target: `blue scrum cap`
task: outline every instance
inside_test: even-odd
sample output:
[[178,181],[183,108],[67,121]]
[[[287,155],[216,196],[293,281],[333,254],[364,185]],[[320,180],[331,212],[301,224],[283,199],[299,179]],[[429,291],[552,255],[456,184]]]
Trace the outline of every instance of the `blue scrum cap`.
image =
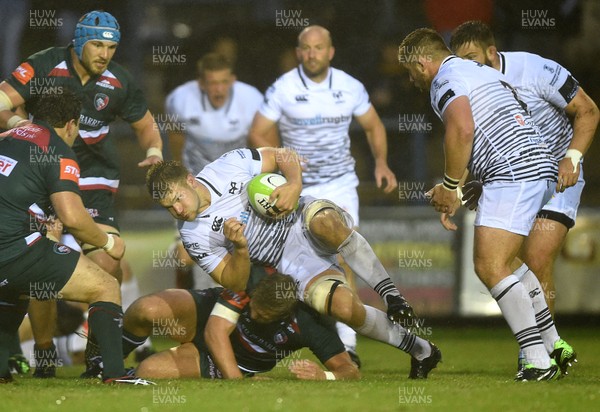
[[120,28],[116,18],[109,13],[95,10],[85,14],[80,19],[76,26],[73,42],[74,49],[79,58],[81,59],[84,45],[89,41],[94,40],[100,40],[113,41],[119,44],[120,38]]

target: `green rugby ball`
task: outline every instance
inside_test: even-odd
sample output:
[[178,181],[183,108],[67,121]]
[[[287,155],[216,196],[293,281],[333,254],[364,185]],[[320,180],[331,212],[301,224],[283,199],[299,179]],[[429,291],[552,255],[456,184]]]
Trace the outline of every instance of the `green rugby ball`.
[[280,212],[275,205],[272,205],[269,201],[269,197],[275,188],[284,184],[287,182],[286,178],[280,174],[272,173],[263,173],[256,176],[250,180],[246,187],[249,200],[251,207],[259,214],[265,217],[272,218]]

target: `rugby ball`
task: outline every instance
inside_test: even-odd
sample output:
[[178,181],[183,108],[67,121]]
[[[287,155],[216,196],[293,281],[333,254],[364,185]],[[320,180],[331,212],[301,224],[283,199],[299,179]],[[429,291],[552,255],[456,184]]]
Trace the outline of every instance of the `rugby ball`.
[[272,173],[263,173],[252,178],[247,185],[246,189],[251,207],[259,214],[265,217],[273,218],[279,211],[276,206],[271,204],[269,201],[269,197],[275,188],[284,184],[287,182],[286,178],[280,174]]

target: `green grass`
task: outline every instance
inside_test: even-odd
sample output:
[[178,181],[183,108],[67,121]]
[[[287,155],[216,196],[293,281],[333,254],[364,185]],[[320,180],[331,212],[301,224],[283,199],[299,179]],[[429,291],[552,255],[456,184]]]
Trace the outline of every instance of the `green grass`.
[[[283,365],[266,375],[272,380],[215,381],[203,380],[163,380],[155,387],[104,386],[96,381],[83,381],[75,378],[83,367],[62,368],[58,371],[59,379],[38,380],[27,377],[17,377],[17,383],[0,386],[0,411],[133,411],[137,412],[166,411],[298,411],[306,412],[331,411],[550,411],[597,410],[600,397],[600,356],[597,346],[600,329],[563,329],[562,333],[576,349],[580,360],[568,377],[557,382],[527,383],[516,383],[512,381],[515,372],[517,346],[508,328],[484,329],[433,327],[431,337],[443,351],[443,362],[430,375],[428,381],[411,381],[407,379],[410,360],[408,356],[388,346],[366,339],[359,340],[359,352],[363,361],[362,380],[354,382],[309,382],[295,380]],[[158,340],[154,343],[162,349],[170,345],[167,341]]]

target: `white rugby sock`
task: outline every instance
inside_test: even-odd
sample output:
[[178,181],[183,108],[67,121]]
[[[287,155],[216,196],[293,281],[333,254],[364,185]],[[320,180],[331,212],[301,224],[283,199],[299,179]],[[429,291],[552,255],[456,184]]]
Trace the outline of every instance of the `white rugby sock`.
[[421,338],[413,334],[398,324],[392,323],[384,312],[370,306],[365,305],[366,315],[364,325],[355,329],[360,334],[396,347],[413,356],[418,360],[422,360],[431,355],[431,347],[428,341]]
[[356,349],[357,343],[356,332],[352,328],[347,325],[343,323],[338,321],[336,324],[337,333],[345,347],[347,351],[351,351],[356,353]]
[[546,349],[550,354],[554,349],[554,344],[560,337],[554,323],[548,306],[545,297],[543,289],[539,281],[533,272],[529,269],[527,265],[523,264],[519,269],[523,273],[520,279],[527,291],[531,299],[535,313],[536,322]]
[[520,282],[516,276],[511,274],[490,289],[490,292],[498,304],[504,317],[517,340],[521,349],[524,353],[527,362],[534,365],[534,367],[544,369],[550,367],[550,359],[544,345],[536,322],[534,309],[531,301],[528,297],[527,291],[524,285]]
[[364,237],[357,232],[353,230],[346,240],[339,246],[338,251],[353,272],[361,278],[381,296],[387,304],[386,295],[400,295],[400,293],[394,284],[383,266]]

